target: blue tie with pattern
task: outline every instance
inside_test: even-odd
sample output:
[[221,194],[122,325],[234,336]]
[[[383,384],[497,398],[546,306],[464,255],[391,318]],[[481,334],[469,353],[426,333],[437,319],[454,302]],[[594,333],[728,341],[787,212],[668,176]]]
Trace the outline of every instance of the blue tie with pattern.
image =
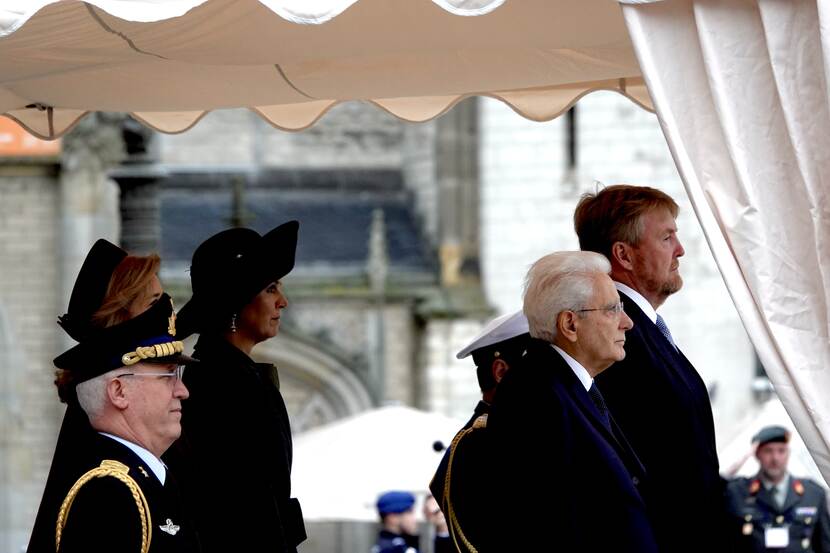
[[657,313],[656,320],[656,326],[673,347],[677,350],[677,347],[667,326],[663,318]]
[[595,383],[592,383],[588,391],[590,397],[600,413],[603,424],[611,432],[610,418],[607,406],[601,393]]

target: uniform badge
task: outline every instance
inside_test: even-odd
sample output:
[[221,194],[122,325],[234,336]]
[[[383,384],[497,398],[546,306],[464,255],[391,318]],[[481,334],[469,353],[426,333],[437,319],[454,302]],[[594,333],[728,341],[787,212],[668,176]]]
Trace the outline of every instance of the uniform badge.
[[[168,331],[169,335],[174,336],[176,335],[176,329],[175,325],[176,319],[176,313],[174,309],[168,319]],[[171,308],[174,308],[172,297],[170,300],[171,304]]]
[[170,518],[166,518],[166,525],[160,525],[159,528],[163,531],[171,535],[175,536],[180,529],[180,525],[175,525]]
[[801,481],[797,480],[795,480],[793,486],[794,491],[799,495],[803,495],[804,493],[804,487]]
[[751,535],[753,530],[753,526],[749,521],[742,526],[742,534],[746,536]]
[[756,494],[760,489],[761,485],[760,480],[756,479],[750,483],[749,489],[749,493],[752,494]]
[[144,477],[149,478],[149,474],[146,471],[143,466],[139,466],[138,469]]

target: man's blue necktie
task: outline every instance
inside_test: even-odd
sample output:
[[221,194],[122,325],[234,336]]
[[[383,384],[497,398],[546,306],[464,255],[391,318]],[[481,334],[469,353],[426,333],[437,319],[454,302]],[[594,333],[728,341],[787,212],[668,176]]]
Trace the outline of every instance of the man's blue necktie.
[[677,347],[667,326],[663,318],[657,313],[656,320],[656,325],[657,327],[673,347],[677,350]]
[[592,383],[588,391],[589,395],[600,413],[603,424],[611,432],[610,418],[609,415],[608,408],[602,395],[595,383]]

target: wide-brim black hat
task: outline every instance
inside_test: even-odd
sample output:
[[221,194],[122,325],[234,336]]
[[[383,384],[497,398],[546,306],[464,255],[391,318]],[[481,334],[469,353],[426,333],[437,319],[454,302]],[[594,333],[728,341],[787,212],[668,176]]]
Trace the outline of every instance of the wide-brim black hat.
[[98,329],[85,335],[81,342],[54,359],[54,366],[71,372],[73,380],[77,383],[85,381],[122,366],[130,366],[140,362],[174,364],[192,364],[195,360],[183,354],[184,347],[181,341],[176,340],[176,318],[171,298],[164,293],[151,308],[138,316],[113,326]]
[[80,341],[87,335],[95,330],[91,323],[92,316],[101,305],[108,289],[109,283],[116,268],[128,254],[122,249],[104,239],[99,239],[91,248],[82,265],[77,277],[71,294],[67,313],[58,318],[58,323],[75,341]]
[[191,334],[220,330],[229,324],[232,316],[237,313],[270,283],[277,281],[289,273],[294,267],[299,225],[298,221],[289,221],[262,235],[249,228],[233,228],[222,231],[204,241],[194,252],[190,272],[193,294],[190,300],[178,313],[179,338],[183,339]]

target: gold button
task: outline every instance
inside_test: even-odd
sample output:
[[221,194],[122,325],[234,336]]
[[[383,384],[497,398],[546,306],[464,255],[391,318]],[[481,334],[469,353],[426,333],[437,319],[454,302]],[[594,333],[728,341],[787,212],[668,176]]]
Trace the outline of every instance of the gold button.
[[750,514],[746,514],[745,516],[745,520],[748,522],[752,520],[752,515]]
[[782,524],[784,521],[784,517],[781,515],[780,515],[776,517],[776,523],[778,524]]

